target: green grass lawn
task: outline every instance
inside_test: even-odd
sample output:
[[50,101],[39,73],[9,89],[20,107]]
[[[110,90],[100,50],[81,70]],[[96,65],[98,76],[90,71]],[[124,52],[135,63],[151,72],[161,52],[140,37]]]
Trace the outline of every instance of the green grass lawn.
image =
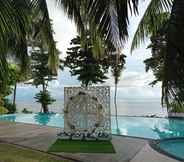
[[114,147],[113,146],[111,142],[112,141],[90,141],[72,140],[63,140],[59,139],[50,147],[49,152],[59,152],[76,153],[115,153]]
[[53,156],[49,155],[48,154],[35,151],[29,150],[30,149],[25,149],[18,147],[17,147],[13,145],[5,144],[1,144],[0,142],[0,162],[70,162],[68,161],[59,159]]

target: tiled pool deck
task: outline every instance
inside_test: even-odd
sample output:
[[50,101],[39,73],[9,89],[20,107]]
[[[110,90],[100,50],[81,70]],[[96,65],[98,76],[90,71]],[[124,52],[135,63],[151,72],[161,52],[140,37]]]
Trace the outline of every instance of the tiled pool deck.
[[[87,162],[176,162],[178,161],[168,157],[157,152],[150,147],[147,140],[143,139],[134,138],[118,136],[113,136],[112,142],[116,150],[116,154],[89,154],[79,153],[75,154],[65,153],[58,153],[57,155],[71,159],[75,159],[76,161]],[[61,132],[61,128],[59,128],[44,126],[28,124],[9,122],[4,121],[0,121],[0,141],[8,142],[9,143],[18,145],[46,152],[50,146],[54,143],[57,138],[57,133]]]

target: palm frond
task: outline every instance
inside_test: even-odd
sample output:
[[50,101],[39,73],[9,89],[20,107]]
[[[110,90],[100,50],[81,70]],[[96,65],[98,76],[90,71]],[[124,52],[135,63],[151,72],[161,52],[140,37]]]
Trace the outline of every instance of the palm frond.
[[[85,27],[84,28],[84,23],[82,19],[81,10],[81,6],[84,5],[84,2],[86,1],[78,0],[56,0],[59,5],[61,5],[61,7],[62,7],[64,11],[67,15],[69,19],[74,20],[74,21],[76,24],[78,32],[81,33],[83,32]],[[85,6],[86,8],[88,7],[86,6]],[[85,5],[86,4],[87,4],[86,2]]]
[[167,105],[174,100],[180,103],[184,102],[184,68],[183,64],[184,60],[184,45],[183,47],[184,41],[184,28],[183,30],[184,22],[184,9],[183,11],[184,5],[184,1],[176,0],[174,0],[170,18],[166,37],[167,41],[167,48],[166,55],[164,63],[164,72],[165,76],[164,76],[162,88],[163,90],[163,99],[166,101]]
[[[98,32],[100,37],[104,39],[104,35],[106,36],[106,40],[112,42],[116,48],[122,48],[123,44],[123,42],[127,40],[128,36],[128,22],[129,24],[128,18],[129,10],[133,13],[137,13],[138,11],[137,6],[138,8],[138,0],[124,0],[126,1],[118,0],[90,0],[86,1],[80,0],[57,0],[57,2],[61,4],[64,9],[65,13],[67,14],[70,19],[74,20],[77,26],[78,31],[81,33],[83,32],[85,28],[85,24],[82,15],[86,14],[85,15],[88,19],[89,22],[95,25],[95,27]],[[88,11],[84,13],[84,9]]]
[[37,14],[38,13],[39,13],[41,21],[39,28],[38,26],[38,31],[36,31],[35,38],[37,35],[41,35],[41,37],[42,41],[46,43],[48,47],[49,57],[48,63],[49,67],[52,71],[53,73],[57,73],[57,70],[59,66],[59,58],[58,54],[59,54],[57,49],[56,48],[56,42],[54,41],[53,32],[51,21],[50,19],[48,10],[46,0],[33,0],[32,3],[32,5]]
[[101,35],[101,36],[106,35],[106,40],[110,40],[114,45],[117,49],[123,48],[122,47],[124,42],[127,40],[128,36],[128,26],[129,22],[128,17],[129,8],[132,12],[132,9],[135,13],[137,12],[138,0],[125,0],[127,1],[117,0],[91,0],[89,8],[89,15],[90,21],[94,22],[95,25],[96,23],[96,27]]
[[[146,38],[151,34],[156,33],[159,28],[166,19],[168,19],[170,14],[169,15],[172,5],[172,1],[174,0],[151,0],[138,26],[134,36],[133,39],[131,47],[131,52],[136,48],[142,43],[143,43]],[[166,14],[163,14],[164,13]]]
[[[1,55],[0,60],[1,64],[0,75],[4,77],[2,78],[1,76],[1,81],[7,77],[8,77],[7,58],[7,54],[10,47],[9,44],[9,40],[13,38],[15,40],[21,42],[25,44],[26,42],[26,32],[28,28],[29,24],[28,12],[29,10],[29,0],[8,0],[6,1],[0,0],[0,47],[0,51]],[[24,54],[27,55],[27,52],[26,54],[24,50],[22,53],[24,56]],[[19,48],[19,50],[23,50],[23,48]],[[15,49],[17,50],[18,48],[17,46]],[[24,40],[25,41],[20,41],[20,40]],[[27,50],[27,45],[26,47],[24,46],[26,48]],[[21,69],[25,69],[25,66],[24,68]],[[14,46],[15,47],[15,43]]]

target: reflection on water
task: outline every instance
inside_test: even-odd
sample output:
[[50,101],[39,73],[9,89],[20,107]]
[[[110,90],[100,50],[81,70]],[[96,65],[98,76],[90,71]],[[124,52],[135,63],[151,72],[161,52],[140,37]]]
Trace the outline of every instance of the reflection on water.
[[[118,120],[119,126],[117,130],[115,116],[111,117],[111,123],[112,133],[114,134],[132,136],[137,137],[148,138],[157,139],[161,139],[175,137],[184,137],[184,120],[180,119],[176,119],[156,118],[132,117],[118,117]],[[64,122],[63,115],[61,114],[41,114],[37,113],[39,114],[22,114],[4,115],[0,116],[0,120],[5,120],[14,122],[18,122],[36,124],[52,126],[64,128]]]
[[168,120],[165,122],[160,123],[156,125],[155,126],[152,130],[157,133],[160,139],[168,138],[177,137],[184,137],[184,120],[180,119],[172,119]]
[[39,113],[35,115],[34,114],[34,118],[35,122],[41,125],[47,125],[50,121],[52,115],[55,115],[53,114],[49,114]]

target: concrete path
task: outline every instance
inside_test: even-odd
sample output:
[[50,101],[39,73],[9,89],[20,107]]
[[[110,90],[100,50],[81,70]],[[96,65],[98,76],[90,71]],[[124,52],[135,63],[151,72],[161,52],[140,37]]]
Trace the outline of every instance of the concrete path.
[[[87,162],[153,162],[177,162],[172,159],[158,153],[150,148],[148,144],[147,140],[119,136],[113,136],[112,142],[116,151],[116,154],[96,154],[78,153],[74,154],[68,153],[58,153],[58,155],[74,159],[78,161]],[[4,121],[0,121],[0,140],[14,144],[42,151],[47,151],[50,146],[54,143],[57,138],[57,133],[61,132],[61,128],[43,126],[28,124],[9,122]]]

